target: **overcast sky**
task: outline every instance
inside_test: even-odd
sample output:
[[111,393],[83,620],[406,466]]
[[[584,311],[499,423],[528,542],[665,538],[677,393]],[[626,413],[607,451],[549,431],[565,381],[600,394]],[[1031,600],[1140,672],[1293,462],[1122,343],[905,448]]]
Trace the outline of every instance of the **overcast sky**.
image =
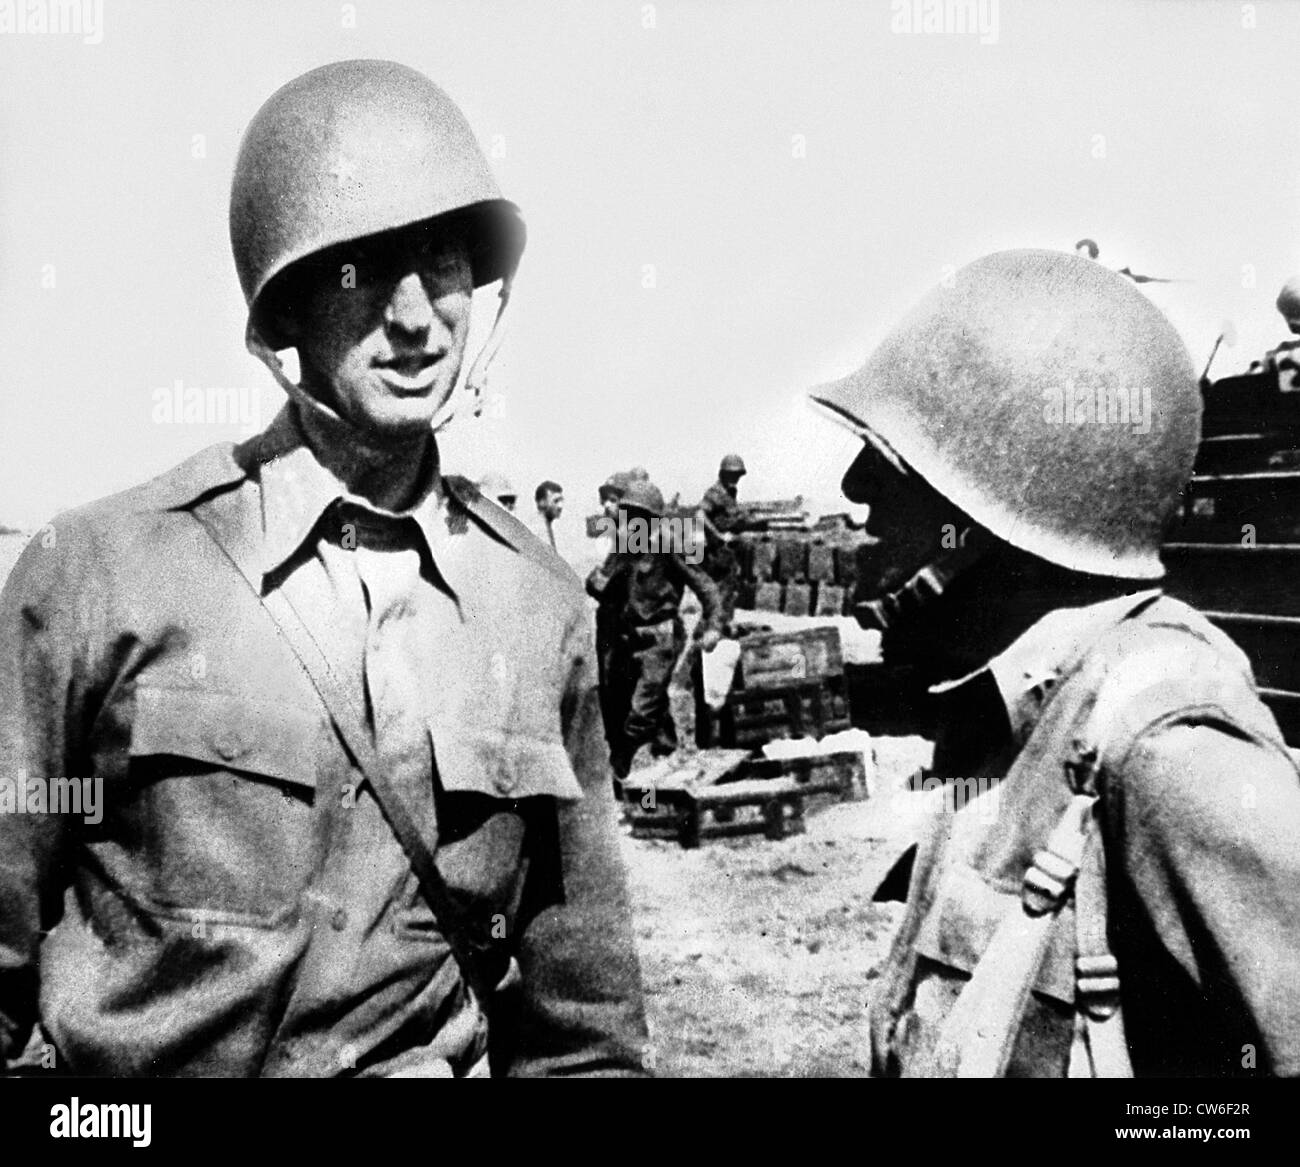
[[813,0],[765,3],[301,2],[150,3],[103,0],[101,38],[0,31],[0,434],[0,521],[32,527],[58,510],[157,474],[205,444],[242,436],[240,425],[154,423],[154,391],[164,386],[243,387],[265,423],[283,396],[242,345],[244,308],[229,253],[226,201],[241,130],[272,90],[310,67],[345,57],[392,57],[428,73],[460,103],[530,228],[506,347],[495,369],[501,416],[462,423],[444,439],[447,464],[472,475],[498,467],[527,495],[542,477],[560,480],[577,512],[595,509],[595,486],[614,469],[642,462],[667,492],[697,497],[733,448],[750,463],[745,496],[832,499],[854,443],[802,403],[805,388],[850,369],[946,267],[1013,245],[1069,249],[1084,234],[1099,240],[1104,264],[1188,280],[1155,292],[1183,332],[1199,370],[1223,319],[1234,319],[1241,338],[1219,369],[1226,373],[1283,336],[1271,304],[1283,279],[1300,269],[1300,158],[1294,116],[1300,5],[1174,2],[983,4],[992,35],[905,33],[903,4]]

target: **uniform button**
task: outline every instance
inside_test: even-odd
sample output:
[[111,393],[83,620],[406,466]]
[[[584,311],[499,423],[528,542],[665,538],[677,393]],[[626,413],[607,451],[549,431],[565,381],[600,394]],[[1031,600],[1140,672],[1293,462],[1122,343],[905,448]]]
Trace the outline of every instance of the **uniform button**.
[[341,908],[337,908],[333,913],[331,917],[331,926],[336,931],[342,931],[347,927],[348,917],[346,911]]

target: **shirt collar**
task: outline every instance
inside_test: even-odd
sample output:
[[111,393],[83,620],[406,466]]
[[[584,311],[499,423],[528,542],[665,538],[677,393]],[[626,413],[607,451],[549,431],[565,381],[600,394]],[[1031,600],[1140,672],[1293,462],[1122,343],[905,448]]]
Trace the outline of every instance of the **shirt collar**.
[[443,576],[454,558],[448,541],[467,526],[460,489],[450,490],[439,469],[436,453],[418,503],[399,515],[386,511],[354,495],[318,459],[306,441],[290,403],[284,407],[264,434],[259,458],[262,497],[263,543],[259,564],[264,576],[281,568],[302,546],[327,510],[340,500],[381,516],[410,517],[421,531],[429,552]]
[[1031,735],[1049,699],[1061,681],[1073,670],[1080,658],[1100,636],[1162,595],[1161,589],[1153,588],[1083,607],[1056,609],[1043,617],[982,668],[962,678],[930,688],[944,714],[943,721],[999,725],[1020,745]]

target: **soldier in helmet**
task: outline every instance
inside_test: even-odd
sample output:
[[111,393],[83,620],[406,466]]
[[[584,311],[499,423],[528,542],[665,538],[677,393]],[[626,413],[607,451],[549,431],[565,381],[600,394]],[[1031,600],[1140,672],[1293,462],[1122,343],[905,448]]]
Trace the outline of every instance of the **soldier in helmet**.
[[618,779],[626,778],[639,747],[648,743],[656,756],[671,754],[677,747],[677,736],[670,709],[669,684],[687,638],[678,612],[686,587],[696,592],[703,609],[697,635],[704,651],[713,651],[723,630],[719,592],[706,574],[686,561],[684,548],[675,546],[660,523],[666,509],[661,491],[646,479],[627,483],[620,500],[616,552],[607,563],[587,576],[587,592],[609,611],[612,635],[608,665],[606,702],[611,764]]
[[[849,499],[871,505],[870,529],[889,559],[881,594],[863,604],[859,617],[923,667],[936,688],[935,814],[919,843],[900,863],[877,895],[906,891],[908,904],[871,1009],[870,1039],[875,1072],[910,1076],[1211,1075],[1300,1072],[1300,980],[1290,974],[1300,961],[1300,781],[1273,717],[1260,700],[1245,655],[1205,618],[1160,590],[1159,542],[1197,453],[1200,404],[1190,360],[1173,327],[1125,278],[1075,255],[1021,250],[987,256],[926,297],[857,373],[813,392],[813,398],[864,441],[843,482]],[[1120,415],[1117,402],[1140,389],[1151,394],[1149,426]]]
[[[613,704],[612,667],[617,635],[617,623],[624,597],[621,587],[604,587],[596,584],[600,591],[591,593],[597,601],[595,622],[602,714],[607,742],[612,746],[620,738],[621,722],[619,711]],[[604,523],[609,536],[609,550],[601,566],[588,576],[588,589],[590,593],[593,580],[608,579],[613,576],[618,562],[617,530],[619,506],[632,480],[628,472],[616,471],[599,487],[598,494]]]
[[[368,60],[330,64],[295,79],[268,99],[245,133],[234,178],[229,226],[248,309],[248,342],[290,397],[267,431],[240,446],[215,445],[147,485],[59,517],[14,570],[0,602],[0,789],[45,790],[63,775],[103,784],[100,816],[0,814],[0,1056],[6,1068],[30,1056],[78,1075],[412,1076],[640,1074],[646,1034],[599,712],[585,600],[575,578],[516,521],[466,482],[440,473],[437,435],[481,382],[482,364],[459,386],[474,288],[501,280],[503,302],[525,241],[518,209],[501,197],[461,111],[424,76],[396,63]],[[297,347],[302,383],[289,379],[277,353]]]
[[[1300,339],[1284,342],[1266,353],[1262,360],[1253,362],[1249,371],[1271,374],[1277,377],[1279,389],[1284,392],[1300,392]],[[1293,336],[1300,338],[1300,276],[1288,280],[1281,289],[1276,301],[1276,307]]]
[[499,472],[493,471],[484,476],[478,483],[478,487],[481,494],[494,501],[513,514],[517,504],[517,491],[507,477]]
[[739,564],[730,545],[736,534],[746,527],[745,515],[737,501],[739,481],[747,472],[743,459],[737,454],[728,454],[721,460],[717,480],[705,493],[697,511],[697,518],[704,532],[705,546],[704,569],[717,587],[722,600],[724,628],[729,626],[733,618],[739,581]]

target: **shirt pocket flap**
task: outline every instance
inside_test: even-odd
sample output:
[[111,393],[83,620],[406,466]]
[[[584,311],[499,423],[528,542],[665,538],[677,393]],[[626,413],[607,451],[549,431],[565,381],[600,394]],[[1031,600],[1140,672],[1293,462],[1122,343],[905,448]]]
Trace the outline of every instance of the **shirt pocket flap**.
[[576,801],[584,797],[563,743],[556,741],[509,736],[477,737],[445,732],[434,744],[438,778],[444,790],[451,792],[472,792],[498,798],[519,799],[537,796],[548,796],[559,800]]
[[[990,886],[971,868],[958,864],[945,876],[934,905],[920,927],[914,945],[920,955],[970,976],[987,950],[1000,923],[1011,914],[1023,912],[1019,894],[1002,891]],[[1053,925],[1047,952],[1033,990],[1069,1005],[1073,1003],[1075,984],[1074,957],[1074,913],[1067,905]]]
[[217,768],[247,772],[308,787],[316,786],[316,753],[321,721],[306,711],[281,704],[260,704],[241,696],[190,689],[139,686],[136,691],[130,746],[131,757],[176,756],[197,760]]

